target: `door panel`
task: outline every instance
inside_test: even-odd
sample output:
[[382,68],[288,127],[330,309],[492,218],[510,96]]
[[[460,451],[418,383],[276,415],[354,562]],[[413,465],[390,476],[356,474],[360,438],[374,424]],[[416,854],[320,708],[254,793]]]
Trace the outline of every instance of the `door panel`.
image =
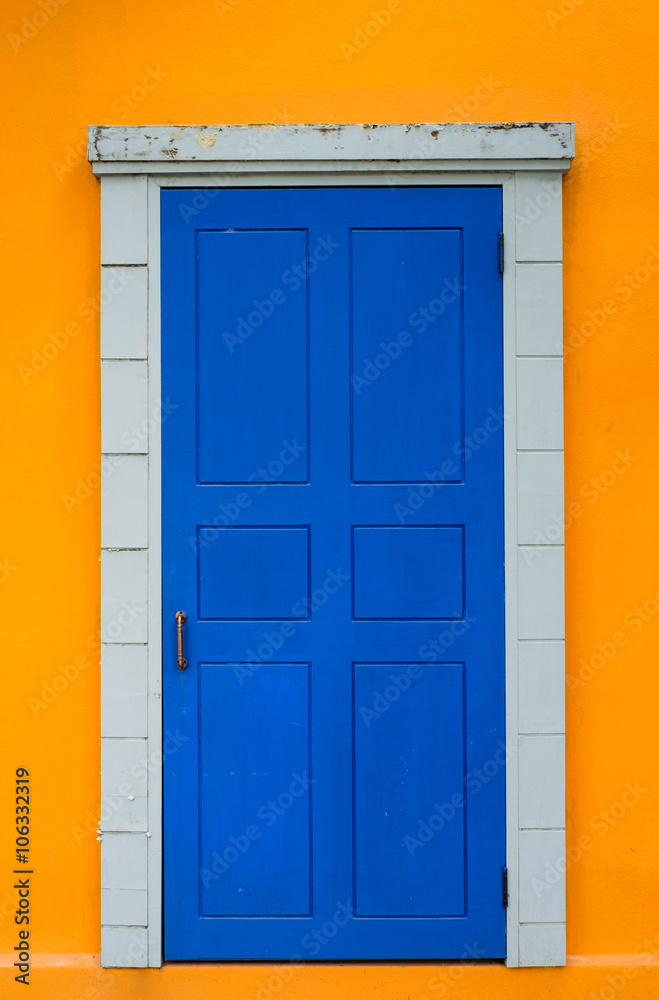
[[[356,910],[357,916],[465,916],[465,841],[464,816],[450,816],[450,799],[456,788],[460,788],[464,771],[464,700],[463,663],[441,664],[354,664],[355,689],[354,768],[355,810],[354,826]],[[416,827],[410,828],[410,817],[416,817],[419,805],[433,799],[429,814],[443,808],[449,819],[431,840],[419,841]],[[377,697],[393,700],[380,719],[359,712],[360,708],[375,705]],[[419,740],[419,735],[436,731],[435,739]]]
[[[199,418],[197,425],[198,470],[200,483],[303,482],[307,480],[308,339],[308,286],[294,296],[269,298],[281,279],[280,260],[303,261],[306,256],[306,232],[302,231],[200,232],[198,236],[198,379]],[[276,476],[269,474],[267,467],[279,454],[288,435],[300,445]]]
[[203,915],[308,915],[310,911],[310,817],[308,783],[310,768],[310,681],[308,664],[270,663],[250,680],[248,698],[229,664],[202,663],[200,667],[201,878]]
[[357,526],[353,528],[353,610],[355,620],[457,619],[463,617],[463,526],[438,525],[423,527],[399,526]]
[[460,440],[462,413],[461,365],[462,361],[461,312],[459,307],[461,263],[460,232],[440,229],[352,231],[351,254],[353,419],[352,423],[353,479],[357,482],[424,482],[440,458],[453,458],[452,445]]
[[[169,960],[428,959],[505,956],[505,912],[502,905],[505,801],[501,748],[504,737],[502,321],[498,242],[501,225],[501,190],[477,188],[217,190],[200,211],[194,190],[162,192],[162,392],[174,406],[163,426],[163,707],[165,731],[178,732],[177,750],[164,760],[165,954]],[[186,671],[176,669],[176,611],[183,610]]]
[[299,599],[309,594],[309,528],[305,526],[248,527],[234,526],[219,528],[201,528],[199,532],[198,577],[199,620],[285,620],[308,617],[308,605]]

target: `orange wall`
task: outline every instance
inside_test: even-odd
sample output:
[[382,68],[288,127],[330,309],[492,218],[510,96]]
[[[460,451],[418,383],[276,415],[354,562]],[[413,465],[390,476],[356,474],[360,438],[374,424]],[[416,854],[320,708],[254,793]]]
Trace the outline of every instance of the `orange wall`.
[[[567,772],[568,845],[591,837],[568,874],[568,952],[574,956],[614,956],[560,970],[467,969],[449,990],[453,997],[611,997],[628,982],[613,966],[640,949],[659,953],[657,743],[659,555],[656,551],[659,478],[659,398],[659,271],[636,269],[659,260],[655,130],[657,25],[655,5],[645,0],[630,6],[619,0],[471,0],[397,0],[390,24],[364,46],[358,31],[387,0],[225,0],[132,0],[4,0],[0,14],[3,127],[0,252],[4,330],[1,401],[4,431],[0,587],[3,635],[0,794],[5,819],[0,825],[0,953],[10,953],[16,938],[7,900],[13,901],[13,769],[26,765],[32,772],[34,833],[33,996],[192,996],[254,997],[266,974],[259,966],[102,973],[95,960],[69,958],[59,970],[46,955],[88,956],[99,952],[99,847],[94,835],[75,838],[73,827],[94,829],[99,800],[99,660],[95,636],[99,622],[99,321],[99,188],[84,157],[88,123],[345,122],[575,120],[578,153],[565,187],[566,505],[575,515],[567,533],[568,766]],[[285,997],[440,997],[427,966],[408,967],[304,968],[275,994]],[[646,967],[629,980],[629,998],[658,995],[659,967]],[[83,669],[50,704],[39,707],[44,688],[78,657]],[[645,789],[636,804],[610,823],[600,815],[618,801],[628,781]],[[624,475],[607,474],[618,450],[634,457]],[[80,479],[87,484],[85,499],[66,509]],[[0,994],[20,988],[2,968]]]

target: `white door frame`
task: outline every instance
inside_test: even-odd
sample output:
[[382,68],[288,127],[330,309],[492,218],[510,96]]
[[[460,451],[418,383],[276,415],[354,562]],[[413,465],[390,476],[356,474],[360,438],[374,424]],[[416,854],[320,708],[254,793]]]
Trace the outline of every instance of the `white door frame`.
[[[565,964],[564,660],[562,300],[562,179],[574,155],[574,126],[569,123],[475,124],[89,127],[88,157],[101,181],[102,588],[101,603],[102,765],[101,858],[102,965],[107,966],[159,966],[162,962],[162,756],[178,752],[177,734],[162,734],[160,424],[169,414],[160,392],[160,187],[423,185],[499,185],[503,193],[505,544],[507,745],[484,773],[506,766],[507,854],[509,897],[507,916],[507,966]],[[211,191],[199,197],[199,213],[212,198]]]

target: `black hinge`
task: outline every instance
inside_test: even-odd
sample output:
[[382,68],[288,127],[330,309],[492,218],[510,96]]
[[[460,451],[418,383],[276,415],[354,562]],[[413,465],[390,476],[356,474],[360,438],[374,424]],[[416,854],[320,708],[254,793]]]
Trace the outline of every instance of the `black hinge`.
[[508,871],[505,866],[502,870],[502,898],[503,908],[507,908],[509,896],[508,895]]
[[504,234],[500,232],[499,239],[499,269],[500,273],[504,273]]

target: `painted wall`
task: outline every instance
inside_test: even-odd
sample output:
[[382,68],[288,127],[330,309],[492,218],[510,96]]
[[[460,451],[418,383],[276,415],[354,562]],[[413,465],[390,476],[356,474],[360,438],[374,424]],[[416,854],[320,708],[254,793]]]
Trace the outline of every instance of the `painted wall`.
[[[3,312],[2,425],[4,432],[0,574],[3,636],[0,792],[0,943],[2,996],[14,995],[12,947],[18,944],[13,883],[15,768],[29,767],[33,802],[32,997],[113,996],[259,998],[355,997],[403,998],[550,997],[651,997],[659,988],[657,729],[659,594],[657,539],[659,351],[655,317],[659,302],[659,240],[654,122],[656,13],[648,1],[629,7],[618,0],[515,0],[506,4],[425,0],[239,0],[139,1],[5,0],[0,14],[3,138],[0,249]],[[567,970],[444,967],[445,983],[429,965],[288,968],[274,981],[262,965],[103,972],[99,967],[99,726],[99,187],[85,159],[85,136],[88,123],[517,121],[575,120],[578,156],[565,182],[568,834],[568,953],[573,957]]]

